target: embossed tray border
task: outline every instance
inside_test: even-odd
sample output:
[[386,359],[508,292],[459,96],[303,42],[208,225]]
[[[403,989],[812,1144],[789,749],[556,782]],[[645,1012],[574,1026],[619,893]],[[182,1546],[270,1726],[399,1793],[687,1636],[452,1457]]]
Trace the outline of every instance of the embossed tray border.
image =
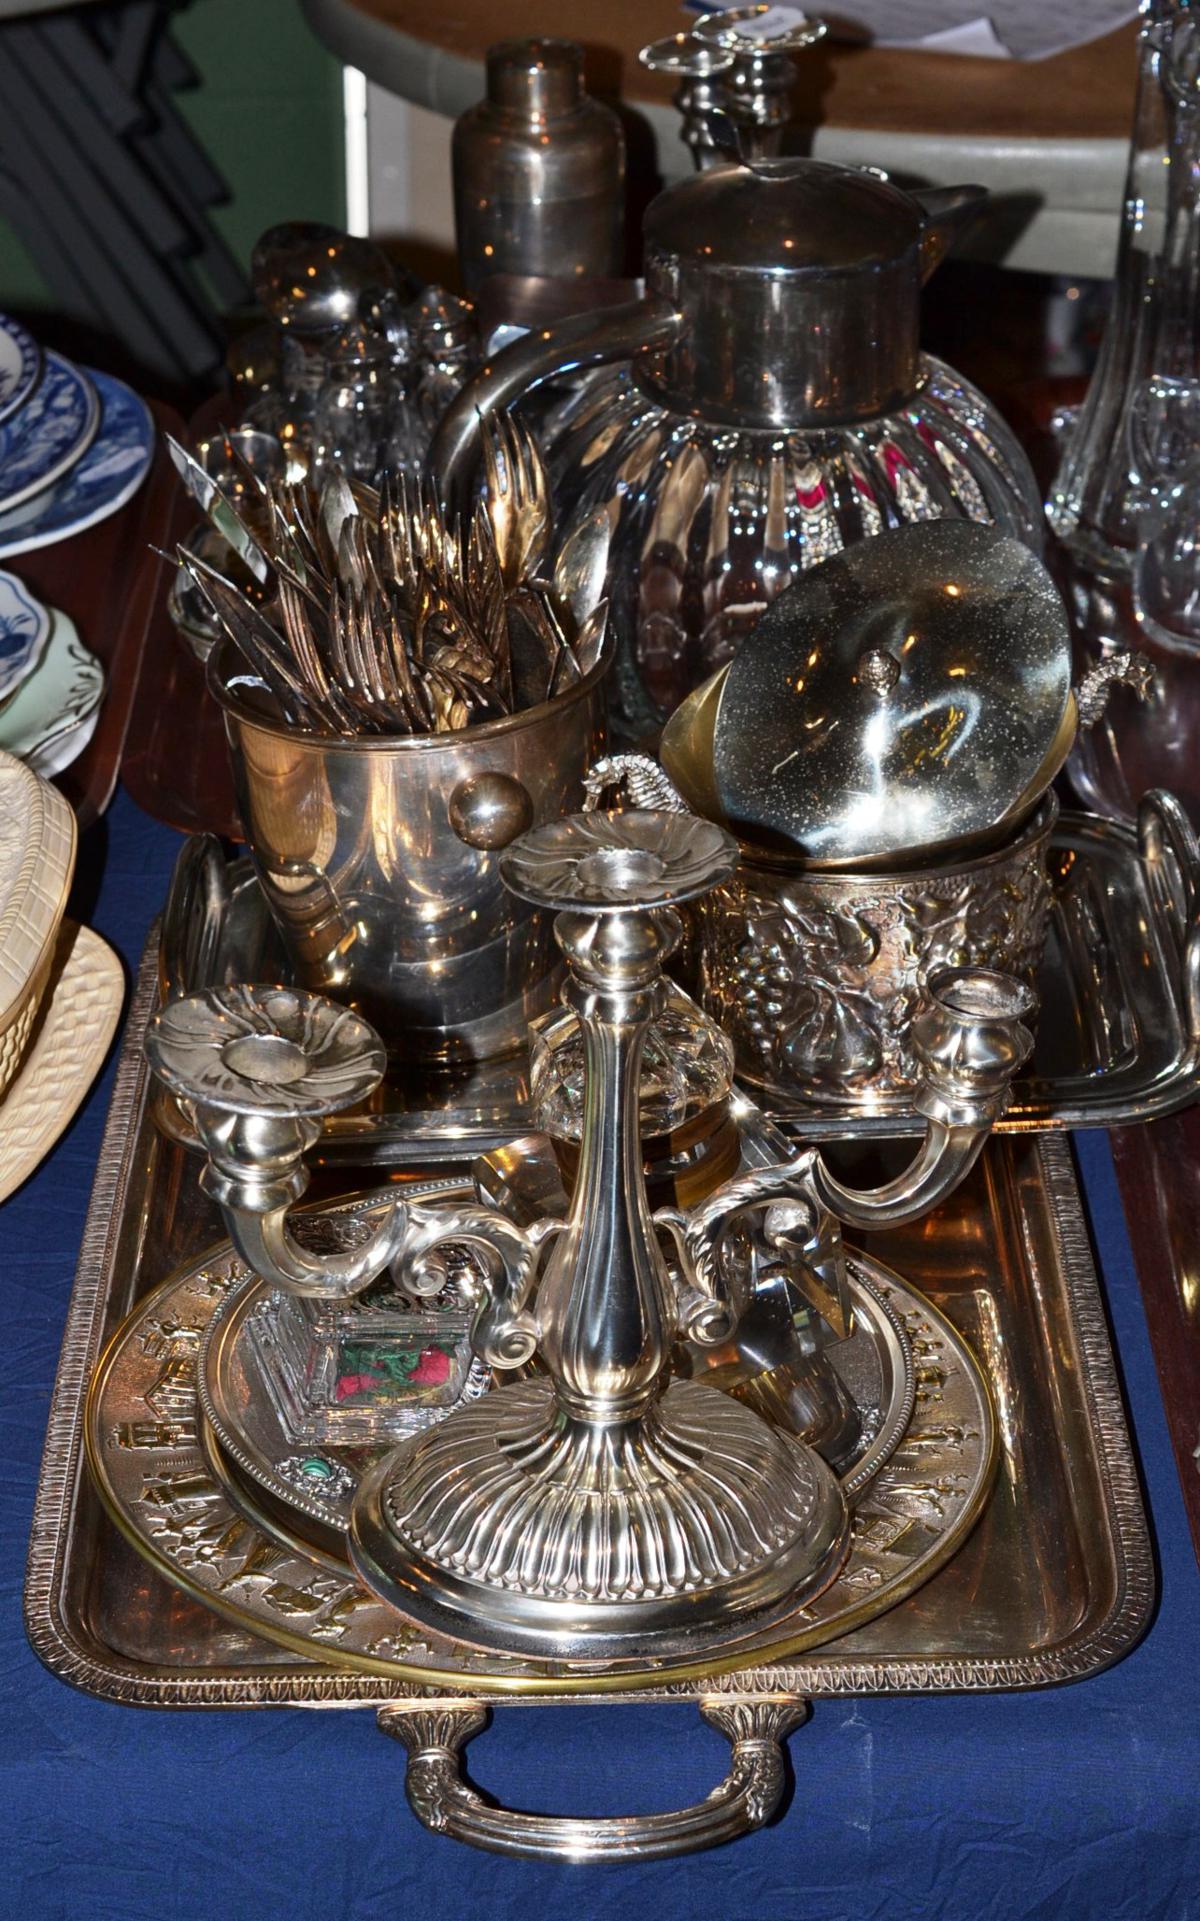
[[[25,1586],[25,1622],[31,1645],[44,1664],[63,1680],[111,1702],[158,1707],[376,1706],[388,1700],[470,1701],[472,1692],[424,1689],[316,1663],[194,1670],[141,1664],[82,1638],[62,1607],[69,1558],[88,1548],[75,1526],[75,1508],[82,1471],[82,1408],[88,1380],[98,1356],[147,1090],[141,1039],[157,999],[157,927],[142,958],[123,1044],[64,1333],[34,1514]],[[1047,1135],[1036,1143],[1052,1217],[1052,1229],[1076,1329],[1088,1412],[1111,1528],[1113,1601],[1104,1618],[1076,1637],[1034,1655],[995,1658],[935,1653],[926,1658],[858,1658],[834,1645],[799,1662],[746,1669],[708,1681],[609,1696],[570,1696],[569,1700],[638,1700],[841,1696],[1030,1688],[1082,1678],[1108,1666],[1131,1649],[1149,1624],[1155,1597],[1153,1558],[1100,1294],[1068,1146],[1062,1137]]]

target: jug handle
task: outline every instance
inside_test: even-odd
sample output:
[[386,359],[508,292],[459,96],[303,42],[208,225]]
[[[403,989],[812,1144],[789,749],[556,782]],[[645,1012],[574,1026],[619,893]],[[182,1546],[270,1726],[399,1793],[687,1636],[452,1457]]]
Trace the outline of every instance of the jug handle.
[[479,455],[481,427],[493,414],[550,375],[629,358],[663,348],[676,340],[683,324],[682,316],[663,298],[650,294],[632,303],[604,311],[573,316],[551,326],[530,331],[480,368],[447,409],[428,452],[426,471],[445,510],[451,511],[464,494]]
[[990,197],[987,189],[973,185],[909,189],[910,195],[922,209],[925,219],[920,245],[920,266],[922,285],[928,280],[964,231],[977,217]]

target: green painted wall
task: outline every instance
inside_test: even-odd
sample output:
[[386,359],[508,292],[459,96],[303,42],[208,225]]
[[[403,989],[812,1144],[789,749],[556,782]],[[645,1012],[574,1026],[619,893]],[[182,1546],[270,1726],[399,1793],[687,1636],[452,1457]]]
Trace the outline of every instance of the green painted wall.
[[[213,211],[214,223],[243,264],[257,235],[268,224],[287,218],[313,218],[343,225],[345,204],[341,66],[311,34],[296,0],[192,0],[171,19],[171,35],[197,71],[198,85],[175,93],[174,100],[228,184],[229,202]],[[53,310],[58,304],[16,234],[0,222],[0,308]]]

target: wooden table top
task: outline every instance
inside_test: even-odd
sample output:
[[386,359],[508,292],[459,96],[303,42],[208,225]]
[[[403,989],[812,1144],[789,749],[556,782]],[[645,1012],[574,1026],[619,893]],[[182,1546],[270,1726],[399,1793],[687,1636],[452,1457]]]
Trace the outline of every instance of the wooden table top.
[[[1131,127],[1136,70],[1135,23],[1043,62],[1022,62],[851,46],[828,40],[799,58],[795,114],[799,122],[900,133],[936,133],[991,138],[1127,139]],[[592,92],[635,101],[669,101],[673,83],[638,66],[637,51],[650,40],[679,30],[688,20],[675,0],[610,0],[586,21],[559,0],[456,0],[454,7],[436,11],[414,0],[341,0],[345,9],[460,59],[481,64],[487,47],[502,38],[557,33],[581,40],[588,49],[588,81]]]

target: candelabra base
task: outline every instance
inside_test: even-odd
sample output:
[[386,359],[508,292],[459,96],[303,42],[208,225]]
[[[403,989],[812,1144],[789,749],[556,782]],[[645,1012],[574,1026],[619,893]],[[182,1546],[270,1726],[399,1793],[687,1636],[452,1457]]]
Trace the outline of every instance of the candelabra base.
[[694,1382],[675,1381],[641,1419],[607,1426],[573,1419],[562,1410],[549,1383],[534,1381],[504,1387],[401,1446],[364,1479],[354,1505],[350,1541],[355,1566],[371,1587],[409,1617],[480,1648],[598,1661],[639,1653],[664,1658],[734,1643],[803,1605],[836,1576],[847,1550],[850,1520],[836,1478],[812,1449],[722,1393]]

